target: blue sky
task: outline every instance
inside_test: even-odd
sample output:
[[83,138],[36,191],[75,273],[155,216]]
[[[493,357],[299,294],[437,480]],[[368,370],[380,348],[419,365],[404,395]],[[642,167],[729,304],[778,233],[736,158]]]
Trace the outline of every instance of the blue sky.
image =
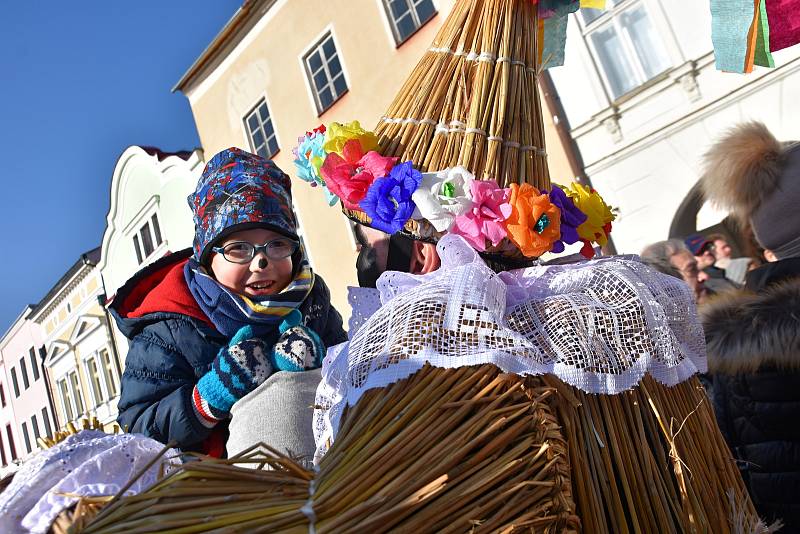
[[241,4],[241,0],[144,0],[132,2],[89,0],[74,2],[29,0],[5,6],[0,41],[0,192],[5,200],[0,226],[0,332],[5,331],[27,303],[37,303],[82,253],[100,245],[109,204],[110,177],[119,154],[129,145],[155,145],[167,151],[196,148],[199,141],[187,99],[181,93],[171,94],[174,85]]

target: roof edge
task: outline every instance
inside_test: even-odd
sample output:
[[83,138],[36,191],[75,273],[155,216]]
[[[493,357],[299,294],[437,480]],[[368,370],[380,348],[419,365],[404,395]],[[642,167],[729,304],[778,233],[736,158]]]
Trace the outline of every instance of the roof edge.
[[[230,44],[235,39],[237,43],[247,34],[237,35],[244,23],[254,14],[259,12],[257,6],[264,4],[265,0],[244,0],[243,4],[233,15],[211,42],[172,88],[171,93],[182,92],[191,83],[203,69],[216,60],[221,49],[226,45]],[[266,0],[266,12],[275,2],[275,0]],[[245,30],[251,29],[252,25]]]

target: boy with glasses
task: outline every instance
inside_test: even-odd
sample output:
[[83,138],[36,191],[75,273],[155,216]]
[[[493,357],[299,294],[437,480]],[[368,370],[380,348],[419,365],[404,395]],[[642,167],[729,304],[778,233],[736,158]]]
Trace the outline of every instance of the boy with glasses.
[[[331,305],[329,291],[322,278],[313,274],[300,246],[291,206],[290,178],[271,162],[233,147],[218,154],[207,163],[195,192],[187,198],[194,216],[195,237],[192,249],[167,256],[139,272],[119,290],[110,309],[123,333],[130,341],[123,378],[118,420],[127,431],[142,433],[165,443],[173,440],[183,450],[196,450],[219,456],[224,455],[228,421],[233,405],[261,386],[277,371],[299,372],[320,367],[327,347],[347,340],[340,315]],[[311,409],[306,416],[311,434]],[[295,414],[281,414],[290,419]]]

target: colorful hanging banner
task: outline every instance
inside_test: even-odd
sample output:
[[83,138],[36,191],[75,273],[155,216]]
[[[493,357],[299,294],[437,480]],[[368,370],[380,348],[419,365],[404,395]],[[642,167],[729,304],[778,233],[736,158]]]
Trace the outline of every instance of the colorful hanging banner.
[[800,0],[711,0],[712,28],[712,40],[714,47],[717,69],[731,72],[750,73],[755,65],[770,67],[775,67],[772,52],[800,43]]

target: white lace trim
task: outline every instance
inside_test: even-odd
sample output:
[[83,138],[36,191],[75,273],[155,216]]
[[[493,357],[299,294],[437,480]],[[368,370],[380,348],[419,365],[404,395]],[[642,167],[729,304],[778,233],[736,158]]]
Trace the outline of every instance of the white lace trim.
[[519,375],[555,374],[565,382],[590,393],[616,394],[636,386],[646,372],[669,387],[706,370],[704,338],[690,290],[681,280],[653,271],[634,256],[611,257],[565,265],[541,265],[497,275],[490,270],[462,237],[447,234],[437,246],[443,265],[436,272],[421,276],[388,271],[378,279],[378,290],[351,289],[350,341],[328,349],[317,394],[314,427],[318,460],[335,437],[344,407],[355,404],[365,391],[394,383],[413,374],[427,362],[438,367],[453,368],[490,363]]

